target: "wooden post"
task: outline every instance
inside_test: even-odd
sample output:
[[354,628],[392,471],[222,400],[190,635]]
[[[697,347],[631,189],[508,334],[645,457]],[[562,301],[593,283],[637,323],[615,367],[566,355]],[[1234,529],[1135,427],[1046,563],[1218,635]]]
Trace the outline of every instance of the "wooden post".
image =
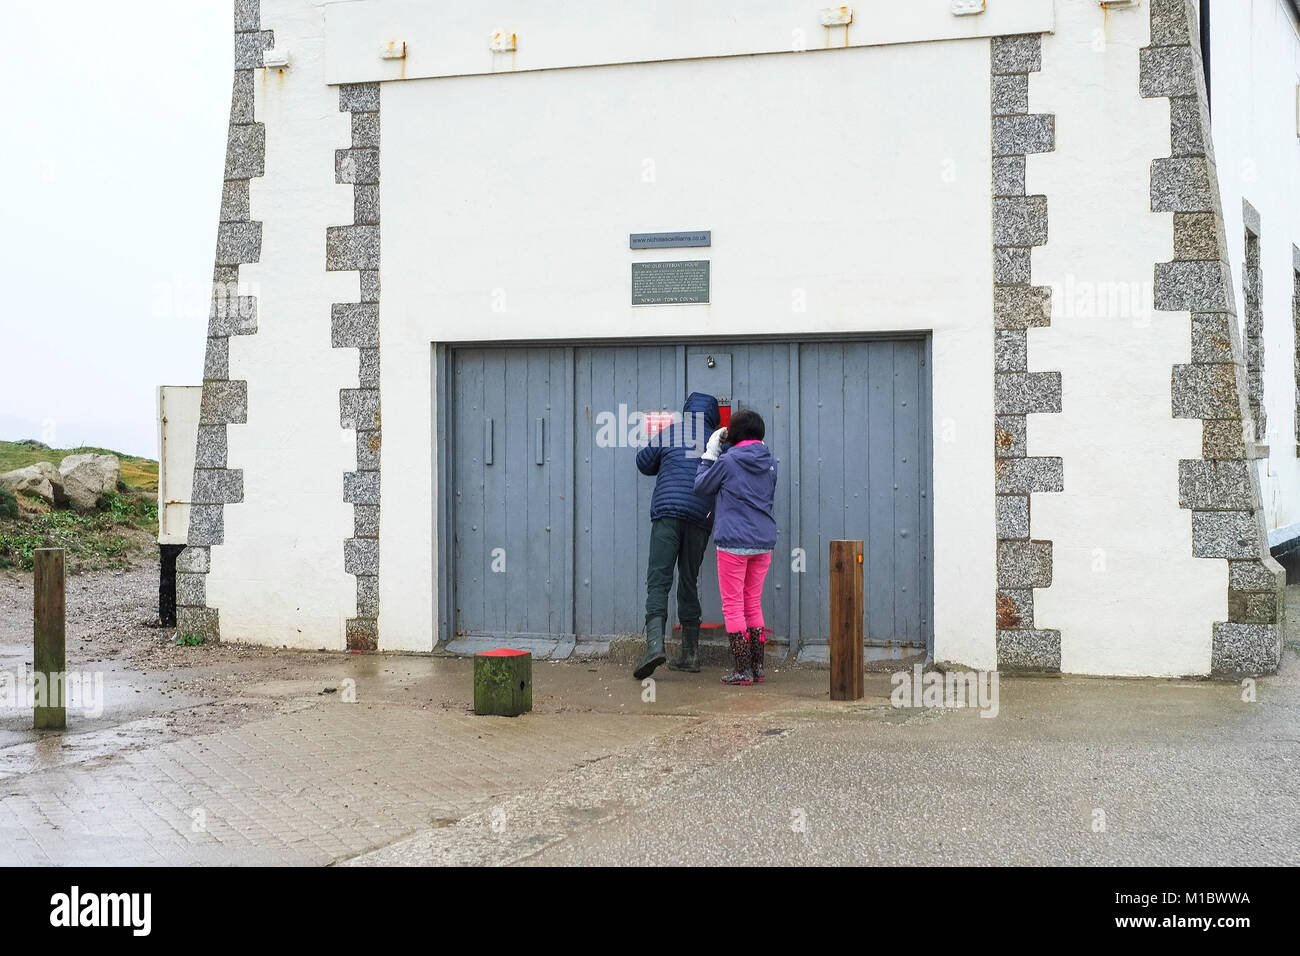
[[64,550],[59,548],[35,549],[34,556],[34,633],[33,666],[38,695],[34,709],[34,729],[66,729],[65,573]]
[[859,700],[865,696],[864,667],[864,543],[860,540],[831,540],[830,547],[830,700]]
[[497,649],[475,655],[474,663],[474,713],[479,715],[518,716],[532,710],[532,658],[529,652],[506,649]]

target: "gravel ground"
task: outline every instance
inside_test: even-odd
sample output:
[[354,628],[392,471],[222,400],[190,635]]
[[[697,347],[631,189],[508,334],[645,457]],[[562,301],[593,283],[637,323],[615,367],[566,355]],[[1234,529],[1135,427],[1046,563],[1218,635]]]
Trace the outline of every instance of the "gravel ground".
[[[67,640],[70,651],[77,644],[87,645],[82,649],[104,659],[140,654],[164,647],[171,638],[170,633],[157,626],[158,565],[151,562],[123,571],[96,571],[68,575],[66,583]],[[33,587],[31,573],[8,571],[0,573],[0,645],[31,645]]]
[[[243,692],[252,684],[278,680],[311,678],[337,664],[340,656],[240,644],[177,646],[175,629],[161,627],[157,622],[158,564],[150,560],[124,571],[91,571],[66,577],[66,637],[69,668],[107,671],[110,681],[117,681],[117,700],[125,690],[140,696],[115,719],[164,717],[169,731],[182,734],[216,731],[278,713],[287,702],[267,697],[247,697]],[[31,573],[0,571],[0,668],[31,663],[33,583]],[[321,676],[318,690],[337,682]]]
[[[119,661],[145,669],[208,666],[218,661],[271,661],[282,658],[284,672],[291,672],[291,659],[313,659],[319,651],[297,651],[241,644],[224,644],[198,647],[176,646],[176,629],[160,627],[157,615],[159,569],[155,561],[123,571],[94,571],[68,576],[66,588],[67,642],[70,656],[76,653],[97,661]],[[8,571],[0,573],[0,645],[31,646],[32,574]]]

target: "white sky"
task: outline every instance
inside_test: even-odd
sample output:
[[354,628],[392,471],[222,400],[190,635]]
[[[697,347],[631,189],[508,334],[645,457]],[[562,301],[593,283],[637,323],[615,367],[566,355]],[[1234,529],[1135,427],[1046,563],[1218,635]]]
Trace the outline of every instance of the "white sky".
[[0,282],[0,439],[35,437],[60,447],[89,443],[156,458],[156,385],[200,383],[232,76],[232,0],[74,0],[58,3],[5,2],[0,39],[0,140]]

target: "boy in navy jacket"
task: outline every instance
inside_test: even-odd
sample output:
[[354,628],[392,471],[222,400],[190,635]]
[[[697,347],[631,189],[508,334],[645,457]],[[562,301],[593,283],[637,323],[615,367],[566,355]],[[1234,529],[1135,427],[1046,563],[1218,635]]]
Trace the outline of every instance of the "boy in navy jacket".
[[647,651],[633,674],[639,680],[647,677],[666,660],[664,641],[668,596],[673,583],[674,566],[678,576],[678,617],[682,627],[682,650],[680,658],[669,665],[671,669],[698,672],[698,637],[701,615],[698,593],[698,576],[712,527],[713,495],[695,491],[696,468],[707,437],[720,423],[719,405],[713,396],[692,391],[684,404],[682,422],[663,429],[637,454],[636,463],[641,474],[657,477],[651,503],[651,533],[647,575],[646,626]]

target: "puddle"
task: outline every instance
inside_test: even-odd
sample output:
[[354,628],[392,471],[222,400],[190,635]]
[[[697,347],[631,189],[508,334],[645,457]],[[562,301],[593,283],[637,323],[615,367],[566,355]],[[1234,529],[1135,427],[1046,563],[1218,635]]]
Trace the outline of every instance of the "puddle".
[[99,758],[110,757],[127,750],[139,749],[157,745],[168,730],[167,720],[161,717],[145,718],[102,730],[71,734],[54,732],[44,734],[37,740],[0,749],[0,779],[82,763]]

